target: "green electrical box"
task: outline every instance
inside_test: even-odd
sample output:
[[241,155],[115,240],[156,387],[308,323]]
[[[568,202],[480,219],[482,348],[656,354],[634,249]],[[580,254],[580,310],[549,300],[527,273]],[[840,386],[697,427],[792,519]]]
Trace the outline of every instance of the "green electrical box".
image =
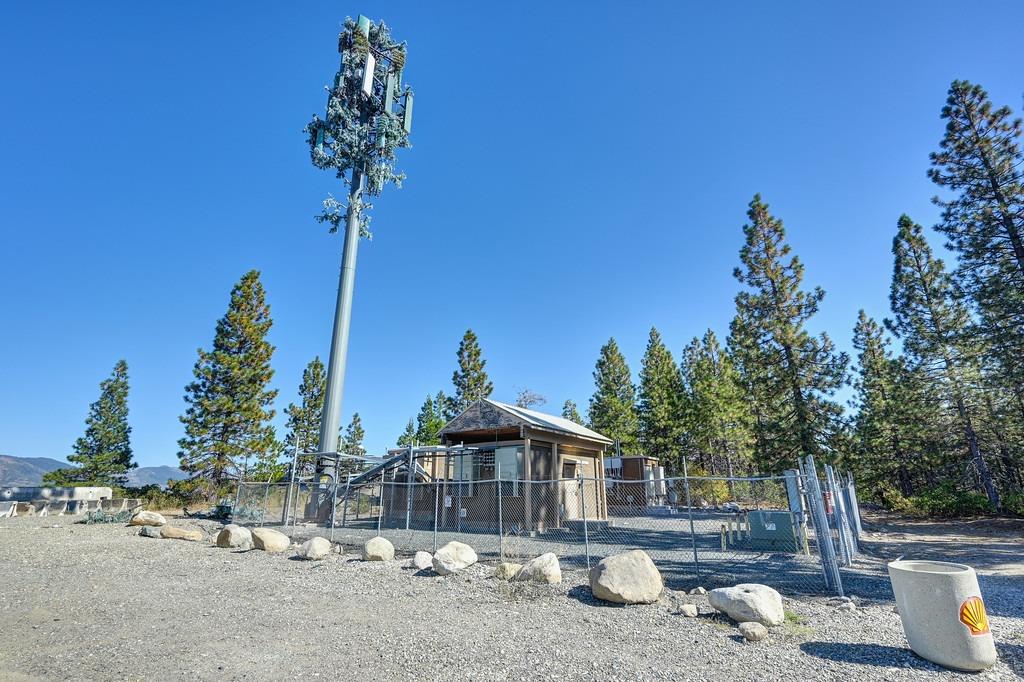
[[747,517],[749,528],[749,545],[751,549],[772,551],[797,553],[802,551],[803,543],[803,528],[795,520],[791,511],[778,511],[760,510],[748,512]]

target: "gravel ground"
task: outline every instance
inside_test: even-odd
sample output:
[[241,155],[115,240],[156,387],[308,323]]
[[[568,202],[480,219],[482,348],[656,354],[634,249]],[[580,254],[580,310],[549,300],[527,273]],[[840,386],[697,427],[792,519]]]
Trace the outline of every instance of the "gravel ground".
[[[730,621],[712,613],[704,597],[669,591],[657,605],[628,607],[605,606],[591,600],[583,571],[565,570],[563,584],[552,586],[511,585],[489,578],[489,566],[477,565],[462,575],[443,578],[410,569],[408,558],[384,563],[363,563],[350,554],[336,554],[322,562],[305,562],[283,555],[217,549],[212,544],[141,538],[133,528],[76,524],[68,517],[0,519],[0,680],[66,679],[243,680],[281,679],[292,676],[377,679],[635,679],[738,680],[847,679],[870,680],[942,679],[1009,680],[1024,677],[1024,580],[1018,576],[982,576],[982,585],[1001,659],[995,668],[975,676],[944,671],[910,653],[891,601],[855,597],[856,611],[841,611],[826,598],[785,598],[793,621],[772,630],[767,641],[746,644]],[[701,615],[693,620],[677,614],[680,603],[696,603]],[[216,524],[183,521],[175,524],[212,531]]]

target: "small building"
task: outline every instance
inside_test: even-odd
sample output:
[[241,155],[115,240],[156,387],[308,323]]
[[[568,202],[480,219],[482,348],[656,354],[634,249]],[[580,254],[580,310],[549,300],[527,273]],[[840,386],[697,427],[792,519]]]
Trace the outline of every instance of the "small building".
[[434,482],[440,500],[435,506],[433,494],[424,500],[422,486],[408,496],[409,502],[399,499],[392,505],[386,503],[388,517],[403,515],[408,507],[414,521],[432,521],[436,505],[438,527],[445,529],[495,529],[498,517],[499,494],[503,532],[541,532],[562,527],[585,518],[589,521],[607,521],[603,454],[612,441],[599,433],[563,418],[483,398],[475,402],[440,430],[441,447],[417,449],[414,454],[419,480]]
[[604,458],[605,474],[608,483],[607,488],[608,503],[614,507],[637,507],[658,506],[665,503],[667,496],[664,468],[656,457],[644,455],[625,455]]

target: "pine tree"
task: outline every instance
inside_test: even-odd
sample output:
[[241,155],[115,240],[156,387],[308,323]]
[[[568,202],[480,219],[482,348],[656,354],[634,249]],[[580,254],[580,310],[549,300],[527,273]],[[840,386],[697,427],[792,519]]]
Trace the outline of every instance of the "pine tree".
[[744,226],[745,243],[740,252],[742,266],[734,271],[735,278],[750,288],[736,295],[737,314],[732,326],[732,343],[757,403],[758,458],[768,471],[778,471],[793,466],[800,455],[811,454],[833,460],[837,459],[833,439],[841,425],[842,409],[832,398],[843,383],[847,361],[846,355],[836,351],[828,335],[812,336],[805,328],[807,321],[815,315],[825,294],[821,288],[802,291],[803,267],[786,242],[782,222],[771,215],[758,194],[749,205],[749,224]]
[[434,399],[434,406],[435,410],[442,420],[442,426],[456,417],[460,414],[454,398],[445,394],[443,390],[437,393]]
[[680,367],[683,400],[681,404],[683,439],[687,451],[694,456],[702,470],[711,474],[738,475],[737,467],[750,471],[754,439],[753,430],[753,415],[737,369],[712,330],[708,329],[702,339],[694,338],[683,352]]
[[416,439],[416,430],[413,419],[410,419],[407,424],[403,432],[396,441],[396,445],[400,447],[406,447],[413,444]]
[[578,407],[574,401],[568,398],[563,404],[561,416],[566,419],[580,425],[584,425],[584,421],[578,411]]
[[288,432],[285,439],[286,450],[290,454],[298,444],[299,470],[312,472],[313,458],[311,454],[319,451],[319,437],[326,387],[326,372],[323,364],[318,355],[310,361],[303,372],[302,381],[299,387],[299,404],[290,403],[286,409]]
[[233,288],[227,313],[218,321],[211,351],[200,349],[193,373],[196,379],[186,387],[186,412],[179,418],[185,427],[185,436],[179,440],[180,467],[191,475],[208,495],[218,493],[232,475],[244,475],[243,467],[251,456],[259,463],[272,464],[280,456],[280,447],[271,421],[275,413],[271,406],[277,394],[269,385],[273,372],[270,363],[274,348],[265,338],[273,324],[258,271],[253,270],[245,274]]
[[894,317],[886,323],[894,334],[902,339],[904,351],[912,367],[925,373],[940,384],[957,419],[972,463],[992,506],[999,509],[999,496],[975,429],[975,404],[970,385],[979,379],[975,359],[976,349],[972,349],[965,333],[970,323],[970,315],[941,259],[934,258],[921,228],[904,214],[898,221],[898,232],[893,241],[894,269],[889,299]]
[[642,363],[638,395],[637,416],[638,430],[641,448],[646,455],[657,457],[662,465],[674,474],[679,465],[680,439],[682,434],[681,413],[682,386],[679,371],[672,354],[663,342],[658,331],[652,327],[649,334],[649,339]]
[[486,361],[482,357],[481,351],[476,334],[468,328],[459,344],[457,355],[459,368],[453,374],[452,380],[455,387],[454,404],[457,411],[461,413],[475,401],[490,397],[494,387],[485,370]]
[[619,450],[624,454],[638,454],[637,444],[638,428],[635,400],[635,388],[632,382],[630,370],[613,337],[601,349],[593,375],[596,387],[594,395],[590,398],[588,415],[591,428],[618,443]]
[[353,413],[352,420],[346,428],[341,440],[341,453],[347,455],[354,457],[364,457],[367,451],[363,445],[365,435],[365,431],[362,425],[360,416],[358,412]]
[[445,399],[442,392],[436,400],[427,395],[416,420],[415,442],[420,445],[435,445],[440,444],[439,432],[447,422],[443,416],[444,403],[438,401]]
[[1000,384],[1013,394],[1018,419],[1024,416],[1024,323],[1024,156],[1018,143],[1022,128],[1020,119],[1012,119],[1009,107],[994,109],[985,90],[966,81],[953,81],[941,116],[948,122],[939,150],[931,155],[932,165],[928,176],[938,185],[952,190],[954,196],[950,200],[934,199],[943,208],[942,221],[935,227],[949,239],[948,246],[958,254],[960,261],[956,274],[958,281],[974,300],[980,317],[978,325],[969,328],[984,340],[990,368],[998,375]]
[[132,460],[132,451],[130,443],[131,428],[128,423],[128,368],[125,360],[118,360],[110,376],[100,383],[100,397],[90,406],[84,435],[76,440],[73,446],[74,453],[67,460],[79,466],[72,468],[62,468],[45,474],[43,480],[47,485],[124,486],[126,472],[138,466]]

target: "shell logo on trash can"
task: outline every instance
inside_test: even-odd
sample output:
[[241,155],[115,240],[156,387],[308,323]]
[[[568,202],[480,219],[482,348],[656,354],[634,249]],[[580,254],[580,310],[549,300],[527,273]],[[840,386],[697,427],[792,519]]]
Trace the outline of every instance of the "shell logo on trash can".
[[973,596],[964,601],[959,610],[959,620],[968,627],[972,636],[988,634],[990,629],[984,605],[982,599],[978,596]]

